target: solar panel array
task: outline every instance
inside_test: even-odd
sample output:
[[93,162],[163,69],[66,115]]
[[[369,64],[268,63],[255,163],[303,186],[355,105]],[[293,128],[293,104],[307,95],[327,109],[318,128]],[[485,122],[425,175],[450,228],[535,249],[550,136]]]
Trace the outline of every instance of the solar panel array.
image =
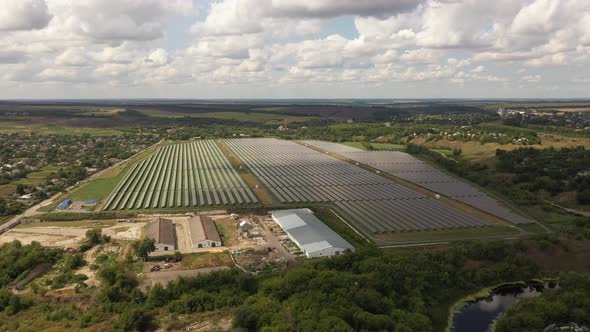
[[354,160],[426,188],[434,192],[447,196],[483,211],[501,218],[515,224],[530,223],[530,220],[514,213],[502,205],[495,199],[473,186],[449,175],[406,153],[397,151],[367,151],[337,143],[309,140],[302,143]]
[[384,232],[456,228],[484,226],[481,221],[424,195],[364,169],[289,141],[265,139],[228,139],[224,141],[230,148],[282,203],[334,203],[355,221],[371,232]]
[[235,170],[216,144],[210,140],[168,145],[159,148],[147,158],[135,164],[116,188],[105,205],[104,209],[138,209],[225,205],[257,203],[258,199]]

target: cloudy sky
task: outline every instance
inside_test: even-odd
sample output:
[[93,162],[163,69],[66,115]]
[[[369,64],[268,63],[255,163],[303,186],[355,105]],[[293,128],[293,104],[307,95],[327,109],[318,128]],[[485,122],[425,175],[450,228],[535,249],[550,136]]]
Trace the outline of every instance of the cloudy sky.
[[590,97],[590,0],[206,0],[0,0],[0,99],[89,98],[336,98],[525,97]]

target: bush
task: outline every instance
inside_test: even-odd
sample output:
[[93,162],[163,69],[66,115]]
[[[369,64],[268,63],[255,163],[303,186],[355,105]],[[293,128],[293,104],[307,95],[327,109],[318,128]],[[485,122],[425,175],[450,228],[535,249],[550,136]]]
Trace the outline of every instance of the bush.
[[121,314],[117,320],[115,321],[113,331],[147,331],[154,328],[154,323],[152,314],[146,310],[141,308],[131,308]]
[[78,269],[86,264],[86,262],[83,257],[84,256],[80,253],[76,253],[78,254],[69,255],[65,256],[64,262],[63,265],[64,272],[66,271]]
[[69,320],[73,320],[77,318],[78,314],[75,310],[72,309],[58,308],[46,314],[46,319],[50,321],[58,321],[66,319]]
[[577,192],[577,200],[579,204],[584,205],[590,205],[590,189],[587,188]]

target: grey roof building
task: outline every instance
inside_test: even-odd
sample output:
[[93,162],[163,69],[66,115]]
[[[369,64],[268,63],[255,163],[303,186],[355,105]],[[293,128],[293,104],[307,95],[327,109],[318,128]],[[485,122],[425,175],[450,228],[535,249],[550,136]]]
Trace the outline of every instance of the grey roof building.
[[157,251],[161,251],[176,250],[176,237],[174,225],[172,221],[167,219],[160,218],[146,225],[147,237],[154,239]]
[[310,209],[291,209],[283,210],[271,211],[272,219],[279,224],[288,236],[304,253],[308,257],[321,257],[338,255],[349,252],[354,252],[355,248],[316,217]]
[[191,243],[193,248],[197,248],[218,247],[222,245],[222,243],[214,222],[211,218],[205,217],[197,216],[190,217],[189,222],[189,232]]

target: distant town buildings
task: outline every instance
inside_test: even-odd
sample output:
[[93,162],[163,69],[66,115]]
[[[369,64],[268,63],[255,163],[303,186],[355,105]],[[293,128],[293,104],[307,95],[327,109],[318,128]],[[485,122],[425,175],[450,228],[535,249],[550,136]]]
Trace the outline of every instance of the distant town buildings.
[[561,126],[575,129],[580,131],[583,130],[587,130],[590,125],[590,112],[581,112],[570,111],[566,112],[558,110],[544,109],[520,109],[498,108],[496,112],[502,119],[505,124],[509,123],[523,125],[533,124],[536,125],[544,125]]

